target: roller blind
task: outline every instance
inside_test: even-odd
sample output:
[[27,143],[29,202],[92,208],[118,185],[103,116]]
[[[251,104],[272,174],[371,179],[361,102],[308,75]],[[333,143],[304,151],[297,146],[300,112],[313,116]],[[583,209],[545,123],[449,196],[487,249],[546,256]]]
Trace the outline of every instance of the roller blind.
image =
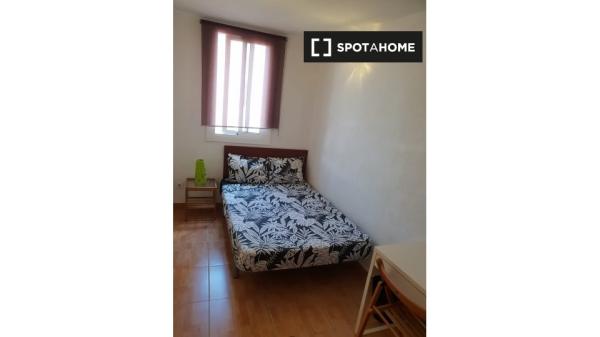
[[202,126],[271,129],[279,127],[279,119],[286,37],[279,36],[231,26],[201,19],[202,29]]

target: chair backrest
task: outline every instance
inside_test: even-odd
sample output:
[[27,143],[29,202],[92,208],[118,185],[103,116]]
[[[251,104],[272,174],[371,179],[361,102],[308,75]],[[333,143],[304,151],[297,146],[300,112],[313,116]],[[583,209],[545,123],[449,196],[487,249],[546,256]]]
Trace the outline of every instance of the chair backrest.
[[426,310],[422,308],[418,305],[413,302],[398,289],[391,280],[385,269],[383,262],[379,257],[376,260],[377,267],[383,280],[401,302],[411,313],[424,322],[426,321]]

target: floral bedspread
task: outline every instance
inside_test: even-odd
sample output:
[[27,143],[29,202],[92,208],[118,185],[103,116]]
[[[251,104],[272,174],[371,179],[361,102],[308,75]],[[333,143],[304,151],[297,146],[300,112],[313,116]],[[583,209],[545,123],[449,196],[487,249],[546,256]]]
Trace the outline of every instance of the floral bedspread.
[[360,260],[366,258],[372,250],[372,244],[368,236],[326,199],[306,182],[294,184],[226,184],[222,186],[222,193],[225,217],[232,243],[235,266],[242,271],[260,271],[299,268]]

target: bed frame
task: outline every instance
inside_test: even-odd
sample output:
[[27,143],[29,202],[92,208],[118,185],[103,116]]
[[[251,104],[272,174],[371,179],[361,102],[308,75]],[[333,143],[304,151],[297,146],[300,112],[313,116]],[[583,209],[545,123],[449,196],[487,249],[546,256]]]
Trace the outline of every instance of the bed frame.
[[[228,153],[255,157],[268,157],[291,158],[302,158],[303,162],[303,175],[305,180],[306,180],[308,150],[286,149],[276,148],[256,147],[234,146],[224,145],[223,172],[223,179],[228,178],[228,162],[227,164]],[[235,266],[233,259],[231,262],[232,277],[239,278],[240,272]],[[231,249],[233,243],[229,234],[226,235],[230,237],[229,243],[230,245],[229,249]]]
[[256,147],[234,146],[224,145],[223,172],[223,179],[228,178],[228,166],[227,162],[228,154],[236,154],[254,157],[269,157],[292,158],[302,158],[303,162],[303,168],[302,168],[304,179],[306,180],[308,150],[286,149],[276,148]]

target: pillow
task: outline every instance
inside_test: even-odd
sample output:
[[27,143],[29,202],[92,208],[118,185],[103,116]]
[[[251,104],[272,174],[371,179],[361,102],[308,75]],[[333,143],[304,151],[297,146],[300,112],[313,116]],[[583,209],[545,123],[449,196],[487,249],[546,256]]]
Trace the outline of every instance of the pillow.
[[240,183],[248,183],[255,184],[266,183],[268,179],[266,165],[267,161],[265,158],[249,157],[233,154],[228,154],[228,181]]
[[274,183],[297,183],[303,181],[303,175],[302,171],[303,167],[303,160],[300,158],[284,158],[268,157],[269,173],[269,182]]

